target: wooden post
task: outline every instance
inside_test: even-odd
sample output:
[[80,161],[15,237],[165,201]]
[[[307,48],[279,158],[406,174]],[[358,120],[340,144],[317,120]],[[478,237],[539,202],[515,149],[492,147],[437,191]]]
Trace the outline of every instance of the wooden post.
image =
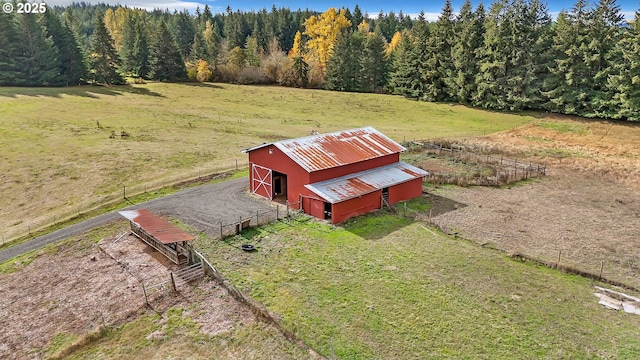
[[276,220],[279,220],[279,205],[276,205]]
[[170,278],[171,284],[171,288],[174,293],[177,292],[176,287],[174,276],[173,272],[170,272]]
[[298,338],[302,339],[301,335],[300,330],[300,317],[298,313],[297,320],[297,334]]
[[560,268],[559,267],[561,256],[561,250],[559,250],[558,257],[557,261],[556,268]]
[[123,198],[126,199],[126,185],[123,185]]
[[256,210],[256,226],[259,226],[259,210]]
[[220,234],[222,240],[223,237],[223,226],[221,220],[220,222]]
[[335,359],[334,344],[334,339],[332,335],[331,340],[331,359],[333,360]]
[[602,275],[603,269],[604,261],[601,261],[601,265],[599,275],[599,277],[597,278],[602,279]]
[[28,231],[30,237],[31,236],[30,225],[29,223],[28,227]]
[[286,207],[286,218],[289,218],[289,205],[288,200],[285,201]]
[[142,284],[143,293],[145,300],[145,302],[147,306],[150,306],[147,295],[146,290],[143,282]]
[[404,202],[404,215],[406,218],[407,212],[407,202]]
[[236,158],[235,163],[235,169],[238,170],[238,161]]

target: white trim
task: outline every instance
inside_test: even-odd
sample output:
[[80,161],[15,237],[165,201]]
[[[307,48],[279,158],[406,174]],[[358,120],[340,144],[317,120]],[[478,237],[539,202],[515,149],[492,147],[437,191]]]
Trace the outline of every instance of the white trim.
[[[269,196],[268,198],[272,201],[273,195],[273,183],[272,170],[268,168],[256,164],[252,164],[252,193],[261,196],[263,196],[255,191],[258,189],[263,188]],[[264,177],[259,174],[256,170],[258,168],[262,169],[267,171]],[[257,181],[258,185],[256,187],[255,184]]]

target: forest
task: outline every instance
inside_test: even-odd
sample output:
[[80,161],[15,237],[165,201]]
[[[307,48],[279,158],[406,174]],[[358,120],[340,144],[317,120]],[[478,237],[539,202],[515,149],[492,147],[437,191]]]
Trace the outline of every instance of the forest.
[[596,3],[580,0],[553,19],[544,2],[536,0],[497,0],[487,8],[481,3],[474,7],[468,0],[456,11],[447,0],[437,21],[427,22],[423,13],[415,19],[401,13],[364,14],[358,6],[319,12],[275,7],[249,12],[227,8],[225,12],[213,14],[208,5],[194,12],[161,10],[149,11],[118,6],[77,3],[67,7],[51,7],[43,14],[17,14],[0,12],[0,86],[71,86],[83,84],[114,85],[146,81],[213,81],[246,84],[276,84],[284,86],[321,88],[340,91],[390,93],[422,101],[459,103],[487,109],[509,111],[535,110],[609,119],[640,121],[640,24],[638,11],[633,21],[625,21],[615,0],[601,0]]

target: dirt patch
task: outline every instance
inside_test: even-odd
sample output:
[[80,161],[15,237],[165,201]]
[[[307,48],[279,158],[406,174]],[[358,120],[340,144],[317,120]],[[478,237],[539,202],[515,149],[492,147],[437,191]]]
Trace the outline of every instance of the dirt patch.
[[[59,246],[56,252],[39,256],[32,263],[20,270],[0,277],[0,329],[0,359],[38,359],[45,355],[43,351],[56,334],[67,334],[82,335],[103,325],[111,326],[122,324],[142,314],[153,313],[145,304],[141,283],[150,284],[168,279],[170,269],[174,267],[133,236],[124,236],[116,241],[118,234],[103,239],[97,244],[93,244],[88,240],[71,241]],[[166,290],[148,290],[149,302],[156,311],[163,311],[173,306],[199,304],[193,316],[196,321],[202,324],[201,332],[213,335],[229,331],[237,327],[254,322],[253,316],[247,308],[233,300],[227,293],[212,282],[201,280],[195,287],[184,285],[179,287],[179,294],[174,294]]]
[[640,135],[640,127],[601,121],[573,120],[565,117],[551,116],[541,120],[540,124],[534,123],[521,128],[484,138],[469,140],[471,144],[488,152],[505,154],[548,164],[547,177],[506,188],[476,187],[445,187],[433,190],[434,194],[466,205],[434,217],[434,223],[482,244],[490,244],[508,252],[525,254],[554,264],[560,258],[560,264],[598,275],[601,268],[604,277],[636,287],[640,286],[640,189],[640,147],[636,146]]

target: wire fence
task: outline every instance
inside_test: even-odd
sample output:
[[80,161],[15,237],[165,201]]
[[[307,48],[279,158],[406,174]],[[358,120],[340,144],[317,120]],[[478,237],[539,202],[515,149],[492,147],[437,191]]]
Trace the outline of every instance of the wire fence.
[[19,224],[0,229],[0,247],[22,238],[32,238],[43,234],[46,230],[75,219],[81,219],[85,215],[105,208],[114,207],[124,203],[130,205],[134,205],[129,199],[148,193],[157,191],[170,186],[180,187],[208,181],[227,176],[229,172],[248,168],[248,160],[234,160],[230,164],[204,168],[199,168],[170,177],[136,184],[123,184],[116,190],[110,193],[97,196],[90,200],[79,203],[67,205],[58,210],[52,215],[46,215],[35,218],[29,219]]
[[463,162],[467,164],[484,165],[490,169],[489,173],[478,171],[468,174],[460,174],[445,172],[429,171],[428,181],[436,185],[443,184],[454,184],[462,186],[472,185],[491,186],[498,186],[505,185],[532,178],[535,178],[546,175],[547,168],[546,165],[498,156],[486,153],[480,153],[461,145],[448,141],[423,141],[417,142],[424,152],[438,157],[452,159],[458,162]]

